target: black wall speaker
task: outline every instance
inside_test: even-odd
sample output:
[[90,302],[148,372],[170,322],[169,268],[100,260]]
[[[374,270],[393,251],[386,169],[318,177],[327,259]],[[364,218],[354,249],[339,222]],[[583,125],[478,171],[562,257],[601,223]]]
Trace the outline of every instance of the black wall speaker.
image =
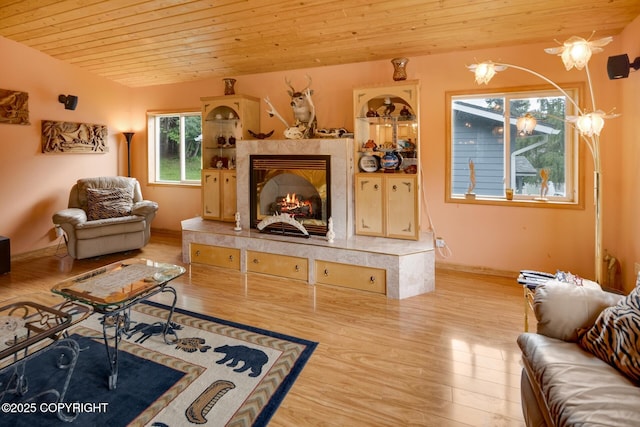
[[627,78],[629,74],[630,65],[629,58],[627,54],[622,55],[610,56],[607,62],[607,72],[610,79],[614,79]]
[[65,109],[71,110],[75,110],[76,107],[78,102],[78,97],[73,95],[59,95],[58,99],[60,103],[64,103]]

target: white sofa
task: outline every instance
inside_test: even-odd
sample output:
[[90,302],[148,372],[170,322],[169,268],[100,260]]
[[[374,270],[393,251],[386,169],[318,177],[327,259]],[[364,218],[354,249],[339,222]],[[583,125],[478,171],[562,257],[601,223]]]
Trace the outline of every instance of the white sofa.
[[534,299],[534,309],[538,323],[537,333],[524,333],[518,337],[517,342],[522,351],[522,362],[521,395],[524,418],[528,427],[555,426],[631,426],[640,425],[640,386],[608,363],[583,349],[578,343],[578,330],[590,328],[604,309],[625,301],[625,296],[594,289],[551,281],[537,287]]
[[143,199],[139,183],[135,178],[121,177],[97,177],[80,179],[71,189],[67,208],[53,214],[53,222],[65,231],[67,238],[67,246],[69,255],[76,259],[88,258],[113,253],[143,248],[149,242],[151,222],[157,213],[158,203]]

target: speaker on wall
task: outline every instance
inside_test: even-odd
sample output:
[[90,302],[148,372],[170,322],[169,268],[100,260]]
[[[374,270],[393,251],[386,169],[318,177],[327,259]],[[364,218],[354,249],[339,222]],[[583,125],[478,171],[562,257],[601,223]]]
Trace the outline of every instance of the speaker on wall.
[[66,110],[75,110],[76,107],[78,102],[78,97],[73,95],[59,95],[58,100],[60,103],[64,104]]
[[640,67],[640,57],[636,58],[633,63],[630,63],[628,54],[621,54],[623,55],[609,56],[607,63],[607,72],[610,80],[624,78],[626,78],[629,76],[630,69],[633,68],[637,71]]

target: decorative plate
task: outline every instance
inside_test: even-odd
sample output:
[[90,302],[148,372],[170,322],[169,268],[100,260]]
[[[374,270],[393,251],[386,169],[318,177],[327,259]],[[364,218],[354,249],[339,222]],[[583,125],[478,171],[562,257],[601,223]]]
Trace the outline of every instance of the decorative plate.
[[363,155],[359,161],[359,165],[362,170],[366,172],[374,172],[378,170],[379,166],[377,157],[372,155]]

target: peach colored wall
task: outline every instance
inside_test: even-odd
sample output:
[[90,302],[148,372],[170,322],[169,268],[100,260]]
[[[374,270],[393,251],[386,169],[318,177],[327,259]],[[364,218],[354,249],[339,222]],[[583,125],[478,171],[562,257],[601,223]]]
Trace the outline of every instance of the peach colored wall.
[[[624,275],[624,284],[627,291],[631,290],[635,281],[634,272],[634,262],[640,262],[640,200],[640,134],[637,129],[637,121],[640,117],[640,71],[632,72],[628,78],[618,81],[620,89],[620,97],[619,110],[624,115],[619,119],[622,124],[622,130],[620,156],[621,160],[618,166],[620,173],[619,191],[620,197],[620,203],[611,209],[616,209],[620,212],[619,225],[619,240],[620,250],[618,255],[621,259]],[[640,56],[640,15],[624,31],[621,35],[620,49],[612,55],[627,53],[631,61]]]
[[[583,81],[585,73],[573,70],[566,73],[559,58],[544,53],[543,48],[555,45],[550,36],[549,43],[530,46],[417,57],[409,57],[408,78],[421,80],[421,141],[424,197],[423,224],[428,225],[428,211],[437,233],[445,239],[452,251],[452,256],[436,258],[439,263],[514,272],[524,267],[552,271],[564,269],[590,278],[594,271],[594,229],[591,157],[584,155],[585,210],[507,207],[444,203],[445,153],[445,92],[476,88],[472,74],[464,67],[478,59],[493,59],[533,68],[560,83]],[[133,173],[142,183],[145,197],[159,202],[160,209],[153,228],[180,230],[180,221],[201,214],[200,187],[147,185],[146,111],[177,108],[200,108],[200,96],[223,95],[222,79],[210,79],[192,83],[128,89],[82,73],[36,52],[0,39],[0,47],[9,49],[9,58],[27,58],[36,70],[55,68],[57,73],[22,73],[18,67],[0,66],[0,77],[6,88],[30,91],[32,109],[46,105],[45,111],[32,112],[32,121],[42,118],[106,123],[118,131],[129,129],[136,131],[133,143]],[[602,137],[604,186],[605,248],[622,260],[627,273],[634,260],[640,257],[638,244],[629,243],[630,230],[636,238],[639,232],[634,220],[640,208],[635,200],[621,194],[636,194],[637,152],[631,118],[638,115],[638,77],[633,75],[626,81],[609,81],[606,75],[606,58],[627,49],[632,57],[633,44],[640,32],[637,20],[601,54],[593,56],[591,67],[598,107],[606,111],[616,107],[624,113],[623,117],[607,123]],[[30,147],[19,156],[5,145],[0,147],[0,152],[15,165],[2,182],[14,182],[13,175],[18,175],[24,183],[16,190],[5,184],[2,192],[13,191],[9,200],[34,191],[41,195],[30,195],[28,200],[9,207],[5,203],[0,209],[10,224],[22,222],[25,211],[32,212],[27,222],[35,227],[13,225],[0,231],[18,241],[14,254],[50,244],[50,213],[66,204],[66,190],[78,176],[94,173],[127,173],[120,135],[110,137],[110,146],[120,149],[119,155],[90,156],[68,155],[51,157],[39,154],[39,126],[23,127],[3,125],[0,129],[3,139],[23,139]],[[391,82],[392,67],[388,60],[237,77],[236,92],[270,99],[285,118],[291,118],[284,78],[289,77],[296,87],[304,85],[306,73],[313,78],[314,100],[320,127],[345,127],[353,130],[352,89],[357,86]],[[514,69],[499,75],[489,86],[494,88],[542,83],[539,79]],[[57,93],[73,93],[81,96],[77,112],[66,112],[56,100]],[[275,131],[276,136],[282,135],[283,126],[277,119],[268,117],[262,101],[261,132]],[[44,95],[34,93],[41,86],[51,87],[51,93]],[[90,110],[84,103],[90,97],[95,102]],[[628,89],[636,96],[624,95]]]
[[[23,91],[29,94],[30,125],[18,125],[0,124],[0,156],[2,163],[0,170],[1,193],[0,216],[0,234],[11,238],[11,254],[17,254],[52,245],[56,240],[51,217],[54,212],[66,206],[70,187],[79,177],[117,174],[122,162],[118,137],[120,126],[128,126],[128,96],[130,89],[90,74],[12,41],[0,37],[0,48],[3,58],[0,68],[0,88]],[[41,120],[50,120],[104,124],[108,126],[108,144],[110,151],[105,154],[41,154]],[[80,97],[75,111],[67,110],[57,99],[59,94],[72,94]]]

